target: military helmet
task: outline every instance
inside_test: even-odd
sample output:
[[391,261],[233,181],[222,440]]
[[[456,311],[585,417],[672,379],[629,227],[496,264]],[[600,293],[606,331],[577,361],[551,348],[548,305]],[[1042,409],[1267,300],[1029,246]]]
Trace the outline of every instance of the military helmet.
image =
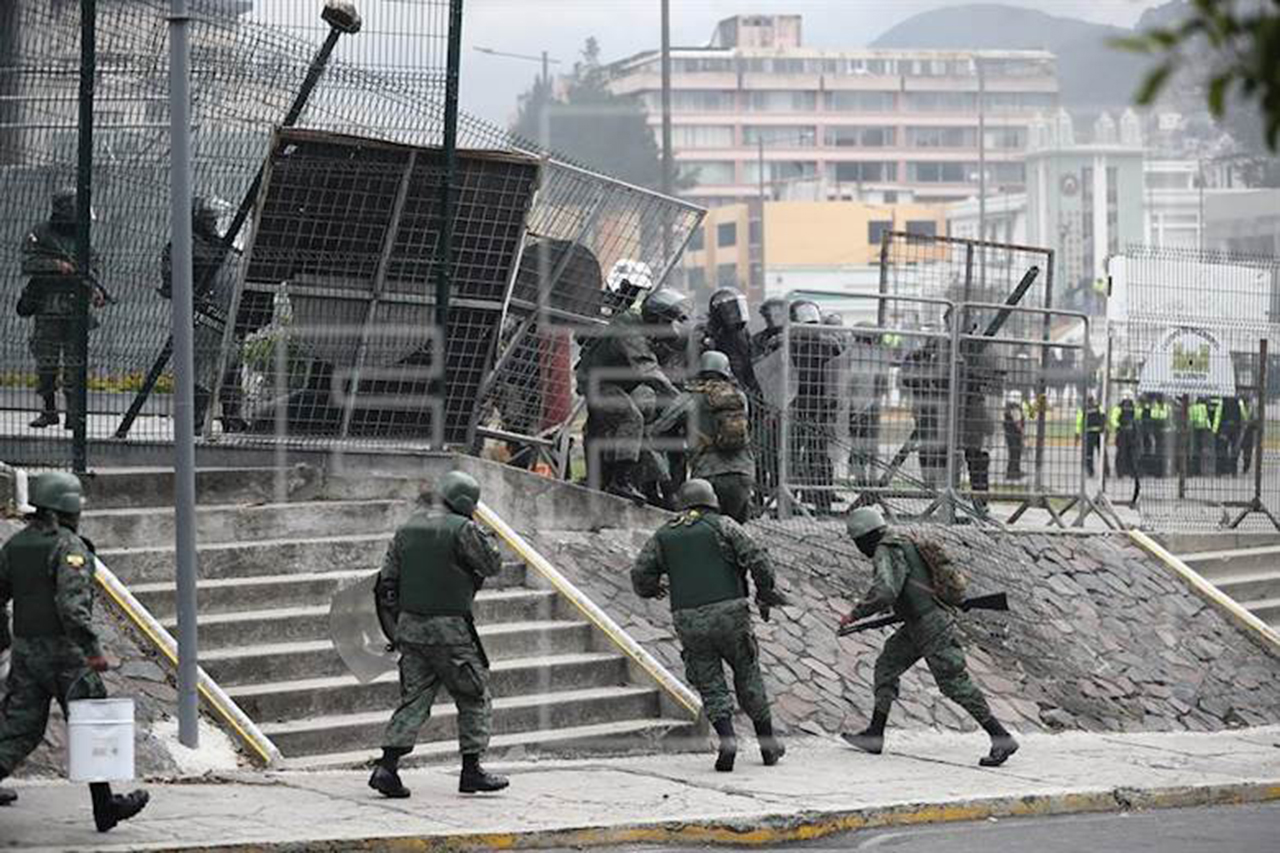
[[54,193],[52,200],[51,221],[56,224],[74,224],[77,219],[77,207],[76,202],[77,194],[75,188],[62,188]]
[[821,310],[817,304],[809,300],[799,300],[790,305],[790,318],[792,322],[818,324],[822,322]]
[[676,508],[681,511],[694,508],[698,508],[716,510],[720,509],[718,498],[710,482],[705,479],[693,478],[682,484],[676,495]]
[[846,518],[846,527],[851,538],[856,540],[876,531],[886,528],[887,524],[880,510],[875,507],[862,507],[852,511]]
[[480,484],[470,475],[460,471],[450,471],[441,478],[438,485],[438,493],[445,506],[457,513],[467,517],[471,517],[479,502],[481,491]]
[[746,297],[735,287],[722,287],[712,294],[709,301],[709,315],[717,324],[726,329],[735,329],[747,324],[749,320],[749,314]]
[[192,200],[192,218],[195,229],[206,233],[216,232],[218,216],[208,199],[202,196],[194,196]]
[[830,312],[822,316],[822,321],[824,325],[840,327],[844,327],[844,319],[842,315],[837,312]]
[[69,515],[78,515],[82,510],[83,504],[81,483],[75,475],[64,472],[50,472],[38,475],[31,481],[28,500],[32,506]]
[[651,292],[644,300],[641,307],[641,316],[644,321],[650,323],[659,323],[685,320],[688,316],[688,299],[682,294],[669,288],[661,288]]
[[787,312],[788,304],[785,299],[778,297],[773,297],[763,301],[758,309],[768,328],[777,328],[782,326]]
[[732,379],[733,375],[729,358],[725,353],[715,350],[709,350],[701,355],[699,363],[699,375],[716,375],[726,379]]

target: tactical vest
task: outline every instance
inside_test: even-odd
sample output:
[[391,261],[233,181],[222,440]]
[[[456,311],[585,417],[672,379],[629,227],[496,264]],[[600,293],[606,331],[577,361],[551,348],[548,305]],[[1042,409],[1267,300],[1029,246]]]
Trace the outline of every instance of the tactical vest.
[[707,516],[695,512],[684,514],[657,531],[657,540],[670,580],[670,600],[672,610],[689,609],[746,596],[745,580],[741,572],[725,558],[713,521]]
[[59,636],[64,633],[56,603],[56,586],[55,571],[64,570],[63,566],[51,567],[51,560],[58,545],[59,536],[57,529],[29,526],[10,539],[5,546],[10,572],[11,590],[13,598],[13,632],[16,637],[42,637]]
[[401,569],[399,584],[399,607],[403,611],[426,616],[449,615],[470,615],[475,594],[475,585],[469,571],[459,563],[456,554],[456,538],[468,521],[464,516],[452,514],[426,514],[413,517],[399,533],[402,542]]
[[917,551],[915,545],[906,538],[896,537],[884,541],[883,546],[898,548],[908,563],[909,569],[902,591],[894,605],[895,614],[907,621],[918,619],[941,607],[934,595],[929,569]]

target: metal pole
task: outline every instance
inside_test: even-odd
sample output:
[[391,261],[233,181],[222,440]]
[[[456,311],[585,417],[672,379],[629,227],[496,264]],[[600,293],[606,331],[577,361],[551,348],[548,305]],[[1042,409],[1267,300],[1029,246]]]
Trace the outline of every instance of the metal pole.
[[764,145],[762,136],[758,136],[757,143],[758,171],[758,202],[759,206],[758,259],[760,270],[760,295],[762,300],[767,299],[767,279],[765,241],[766,230],[765,223],[766,200],[763,151]]
[[1188,473],[1191,440],[1189,418],[1189,408],[1192,398],[1184,393],[1180,398],[1175,445],[1177,456],[1178,482],[1178,499],[1186,498],[1186,480]]
[[1257,410],[1258,426],[1256,433],[1254,459],[1254,506],[1261,506],[1263,474],[1262,470],[1266,428],[1266,402],[1268,379],[1268,355],[1269,341],[1264,338],[1259,341],[1259,352],[1260,362],[1257,380]]
[[77,233],[76,262],[79,275],[75,292],[74,342],[76,355],[70,366],[69,389],[75,403],[67,406],[72,429],[72,470],[81,473],[87,471],[87,383],[89,295],[92,272],[91,243],[94,93],[96,70],[96,0],[81,0],[81,8],[78,155],[77,184]]
[[541,52],[542,78],[543,85],[546,91],[544,96],[548,99],[551,97],[550,87],[549,64],[549,58],[548,51],[544,50]]
[[[986,222],[986,197],[987,193],[986,180],[985,121],[985,74],[981,56],[975,55],[975,64],[978,80],[978,142],[979,164],[979,241],[984,244],[987,239],[985,230]],[[986,270],[985,247],[979,246],[979,280],[982,299],[986,300]]]
[[434,355],[438,377],[439,398],[443,401],[442,410],[447,418],[448,385],[447,364],[447,341],[450,293],[452,284],[453,262],[452,242],[453,232],[454,198],[457,166],[458,107],[463,7],[463,0],[451,0],[448,43],[443,140],[444,171],[439,202],[441,235],[437,260],[436,323],[438,338]]
[[779,443],[777,467],[776,500],[779,520],[787,520],[791,518],[793,508],[789,489],[792,415],[791,400],[791,321],[789,311],[785,316],[782,330],[780,383],[781,387],[779,414]]
[[198,652],[197,639],[194,446],[193,284],[191,208],[192,204],[188,21],[187,0],[172,0],[170,23],[171,207],[172,269],[172,328],[175,372],[174,421],[175,468],[174,472],[176,589],[178,628],[178,714],[180,743],[191,748],[198,746]]
[[[670,9],[669,0],[661,0],[661,101],[662,167],[661,186],[663,195],[670,197],[673,192],[673,173],[674,165],[672,145],[671,86],[670,23]],[[672,226],[670,212],[664,210],[663,219],[663,254],[664,262],[671,256]]]

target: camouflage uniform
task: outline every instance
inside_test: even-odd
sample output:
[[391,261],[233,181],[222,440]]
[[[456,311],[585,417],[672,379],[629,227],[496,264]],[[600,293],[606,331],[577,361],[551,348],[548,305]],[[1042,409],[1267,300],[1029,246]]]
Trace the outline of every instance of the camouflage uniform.
[[774,572],[768,556],[735,521],[716,513],[695,509],[684,512],[660,529],[644,546],[631,572],[633,590],[643,598],[660,597],[662,575],[669,576],[671,608],[688,680],[702,697],[707,718],[713,722],[730,719],[734,704],[722,669],[727,662],[734,673],[734,688],[743,711],[758,725],[771,722],[768,699],[759,666],[758,649],[748,609],[746,575],[749,571],[755,586],[757,603],[764,609],[777,602]]
[[958,639],[954,611],[938,602],[933,594],[928,568],[908,538],[888,534],[880,543],[873,556],[874,574],[872,586],[861,602],[852,610],[850,618],[855,621],[892,608],[905,623],[889,638],[875,664],[874,675],[875,710],[887,715],[898,695],[900,676],[923,657],[943,694],[961,706],[981,725],[992,721],[992,713],[984,696],[968,675],[963,647]]
[[[652,427],[654,434],[664,435],[673,431],[681,421],[688,424],[689,472],[691,477],[707,479],[714,488],[723,513],[741,525],[747,523],[755,480],[755,460],[750,444],[737,450],[721,450],[715,446],[715,417],[709,398],[710,382],[726,383],[726,379],[711,379],[694,382]],[[750,417],[747,398],[735,385],[735,392]]]
[[490,739],[491,713],[487,659],[475,630],[471,612],[474,596],[485,580],[501,570],[501,558],[494,544],[473,520],[445,510],[420,511],[398,530],[384,560],[378,587],[394,590],[397,603],[396,644],[400,652],[400,702],[385,731],[384,745],[403,754],[411,751],[442,685],[457,705],[459,745],[464,755],[480,755],[487,747]]
[[[0,780],[8,776],[40,743],[47,727],[50,700],[57,700],[65,714],[68,700],[106,697],[105,688],[98,674],[87,667],[86,659],[103,656],[100,643],[92,625],[94,560],[90,546],[72,531],[50,520],[35,520],[8,541],[0,551],[0,615],[11,598],[15,601],[11,668],[4,705],[0,715]],[[0,649],[10,644],[6,621],[0,618]]]

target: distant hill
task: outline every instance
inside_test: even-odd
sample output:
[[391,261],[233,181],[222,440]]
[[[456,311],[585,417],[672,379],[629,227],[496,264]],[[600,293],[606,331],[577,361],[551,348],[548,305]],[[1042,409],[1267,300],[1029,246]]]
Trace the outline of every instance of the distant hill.
[[[974,4],[936,9],[916,15],[887,30],[871,47],[939,49],[1036,49],[1052,51],[1058,58],[1058,73],[1064,106],[1080,110],[1121,107],[1129,103],[1150,60],[1145,57],[1116,50],[1106,43],[1113,37],[1132,35],[1132,30],[1058,16],[1031,9],[998,4]],[[1142,27],[1177,14],[1179,0],[1146,12],[1138,26]]]

